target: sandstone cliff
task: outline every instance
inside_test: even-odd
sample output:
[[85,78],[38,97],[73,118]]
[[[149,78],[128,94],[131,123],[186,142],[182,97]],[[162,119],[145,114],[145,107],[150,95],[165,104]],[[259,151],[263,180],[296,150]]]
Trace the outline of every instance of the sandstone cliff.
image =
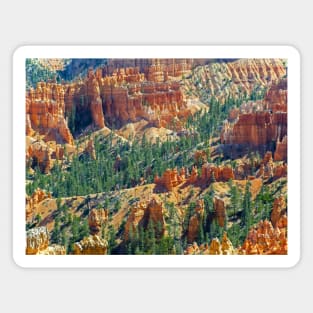
[[285,78],[280,81],[273,84],[266,94],[265,99],[261,101],[242,103],[240,109],[230,115],[228,120],[224,122],[223,128],[221,134],[221,143],[226,145],[225,150],[226,154],[232,154],[236,155],[236,150],[247,150],[247,148],[260,149],[264,152],[269,149],[274,152],[274,161],[287,161],[287,84]]
[[63,86],[55,83],[51,83],[39,82],[36,89],[30,89],[26,96],[26,118],[28,122],[27,124],[26,133],[31,136],[32,130],[45,137],[45,141],[55,141],[58,143],[68,143],[73,144],[73,138],[65,119],[64,90]]

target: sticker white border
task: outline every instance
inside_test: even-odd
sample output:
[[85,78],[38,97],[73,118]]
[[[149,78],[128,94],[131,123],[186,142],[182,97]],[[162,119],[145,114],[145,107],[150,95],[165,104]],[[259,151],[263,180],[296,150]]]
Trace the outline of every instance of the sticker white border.
[[[184,46],[167,46],[155,45],[143,46],[139,45],[129,46],[118,45],[116,46],[22,46],[15,51],[13,57],[13,187],[13,259],[17,265],[26,268],[182,268],[286,268],[295,266],[300,261],[300,55],[297,49],[291,46]],[[71,255],[59,256],[51,256],[25,255],[26,236],[25,231],[25,86],[26,82],[25,65],[26,58],[281,58],[288,59],[288,255],[255,255],[251,256],[231,255],[224,256],[200,255],[185,256],[143,255],[112,255],[100,256],[96,255],[76,256]]]

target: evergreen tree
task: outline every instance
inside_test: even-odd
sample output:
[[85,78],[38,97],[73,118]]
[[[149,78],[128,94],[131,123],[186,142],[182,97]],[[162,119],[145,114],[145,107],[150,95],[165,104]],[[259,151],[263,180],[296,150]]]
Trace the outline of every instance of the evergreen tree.
[[252,218],[251,197],[250,186],[251,188],[251,182],[249,181],[247,181],[244,194],[242,206],[243,208],[242,217],[243,227],[245,228],[246,232],[247,234],[251,225],[252,219]]

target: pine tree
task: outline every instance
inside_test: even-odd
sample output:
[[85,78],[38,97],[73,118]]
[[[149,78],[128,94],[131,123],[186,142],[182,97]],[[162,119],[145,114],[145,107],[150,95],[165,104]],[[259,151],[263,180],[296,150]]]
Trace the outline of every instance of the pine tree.
[[88,221],[86,218],[83,222],[83,223],[80,230],[80,237],[83,238],[87,237],[89,234],[89,228]]
[[251,207],[251,191],[250,193],[251,182],[249,181],[248,180],[245,187],[245,191],[242,205],[243,209],[242,218],[243,225],[246,231],[247,234],[251,225],[252,214]]
[[61,230],[59,217],[57,216],[55,219],[54,223],[54,227],[51,235],[51,241],[54,243],[58,244],[60,243],[61,235]]

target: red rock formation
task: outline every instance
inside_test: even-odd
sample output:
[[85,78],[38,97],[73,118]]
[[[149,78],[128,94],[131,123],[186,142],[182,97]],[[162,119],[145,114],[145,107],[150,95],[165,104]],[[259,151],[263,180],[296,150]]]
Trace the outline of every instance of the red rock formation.
[[103,255],[107,253],[108,244],[106,240],[100,237],[101,227],[107,222],[108,218],[108,211],[103,209],[92,209],[89,214],[88,219],[89,228],[90,232],[90,236],[84,238],[79,242],[74,243],[74,250],[73,254],[78,255]]
[[265,96],[264,101],[266,105],[266,108],[274,112],[287,112],[287,100],[288,96],[287,85],[287,79],[282,79],[277,83],[272,85],[270,89],[267,92]]
[[275,254],[288,254],[287,234],[286,230],[287,222],[286,223],[287,217],[283,216],[277,225],[282,227],[279,227],[274,228],[269,220],[261,221],[254,227],[250,230],[243,244],[239,249],[239,254],[268,254],[266,255]]
[[31,89],[26,96],[26,118],[27,122],[26,133],[31,134],[31,130],[33,130],[44,136],[46,141],[55,141],[58,143],[66,143],[73,144],[73,138],[69,130],[64,117],[65,110],[64,101],[64,89],[62,85],[51,83],[40,82],[35,90]]
[[239,115],[238,121],[234,124],[224,123],[224,127],[221,136],[221,142],[227,144],[239,144],[255,147],[266,145],[274,141],[281,140],[287,133],[287,113],[283,112],[276,112],[272,113],[268,111],[258,111],[258,112],[243,114]]
[[287,170],[288,168],[286,163],[285,163],[281,165],[277,165],[274,169],[274,178],[276,178],[287,177]]
[[198,171],[197,166],[193,166],[190,175],[187,175],[184,167],[179,174],[176,168],[172,169],[167,169],[160,178],[157,174],[155,177],[154,182],[158,187],[162,187],[168,191],[172,191],[174,187],[178,186],[182,183],[186,182],[189,184],[208,184],[214,181],[222,182],[226,182],[230,180],[235,178],[234,172],[232,168],[228,166],[222,166],[218,167],[213,164],[205,163],[202,167],[202,173],[200,178],[198,175]]
[[185,181],[185,175],[184,170],[179,174],[176,168],[172,169],[174,170],[168,169],[163,173],[163,174],[161,178],[157,176],[155,177],[154,181],[157,186],[157,187],[161,187],[166,189],[168,191],[172,191],[174,187],[178,186],[181,183]]
[[201,179],[204,182],[210,182],[215,181],[220,182],[226,182],[230,180],[235,178],[234,172],[232,168],[228,166],[224,166],[218,167],[211,163],[206,163],[202,166],[202,170]]
[[226,208],[225,204],[223,200],[217,197],[214,197],[213,201],[215,213],[215,216],[220,227],[224,227],[226,216]]
[[282,140],[280,142],[279,138],[276,143],[276,149],[274,155],[274,160],[277,161],[287,161],[287,136],[284,136]]
[[220,242],[218,238],[213,238],[209,246],[208,242],[199,246],[196,242],[193,242],[193,244],[189,244],[184,252],[185,255],[232,255],[236,253],[236,251],[233,247],[233,246],[231,242],[228,238],[226,232],[224,232],[222,240],[222,242]]
[[65,248],[62,246],[57,245],[49,246],[49,233],[46,227],[37,227],[39,228],[34,228],[27,231],[26,236],[26,254],[29,255],[37,255],[41,254],[48,255],[64,255],[65,253]]
[[285,199],[282,195],[274,200],[273,207],[273,209],[271,213],[271,222],[274,228],[277,227],[278,223],[280,219],[286,212],[286,204]]
[[104,121],[104,117],[102,107],[102,101],[100,95],[100,88],[99,83],[93,71],[94,70],[89,70],[87,77],[86,84],[87,93],[86,94],[89,101],[90,105],[91,114],[94,125],[98,128],[102,129],[105,125]]
[[100,233],[102,225],[108,220],[108,211],[103,209],[92,209],[89,214],[88,218],[88,222],[91,236],[92,235],[96,235]]
[[176,117],[181,118],[191,114],[185,103],[182,92],[180,90],[180,85],[176,82],[158,82],[147,80],[142,81],[142,77],[140,77],[140,81],[136,83],[126,84],[119,84],[116,78],[112,77],[104,77],[101,82],[101,96],[103,100],[103,106],[106,118],[109,122],[114,123],[118,126],[122,126],[128,122],[134,122],[140,119],[145,119],[149,121],[155,126],[159,127],[164,126],[170,127]]
[[257,177],[261,177],[265,179],[273,177],[274,165],[273,163],[272,152],[268,151],[265,154],[263,159],[260,165],[260,167],[257,173]]
[[127,220],[125,225],[124,240],[129,240],[131,234],[135,234],[139,229],[141,227],[146,230],[151,224],[154,229],[156,237],[160,238],[164,235],[165,231],[164,206],[162,202],[158,202],[156,199],[152,198],[149,202],[141,203],[136,204],[131,210],[131,212]]
[[250,102],[242,104],[239,115],[235,117],[234,114],[230,115],[229,120],[224,122],[223,128],[221,134],[221,142],[227,145],[241,145],[242,147],[267,148],[274,142],[276,142],[276,149],[274,155],[274,161],[287,161],[287,81],[284,78],[277,83],[272,84],[263,101]]
[[198,171],[196,166],[193,166],[192,169],[190,177],[188,179],[188,183],[193,184],[195,184],[197,182],[198,178]]
[[136,232],[139,227],[140,223],[143,219],[144,214],[146,209],[146,205],[142,203],[137,203],[131,210],[129,217],[128,217],[125,225],[124,238],[127,242],[129,240],[132,235]]
[[205,151],[201,150],[197,150],[194,154],[195,165],[196,164],[202,164],[207,162],[207,153]]
[[35,142],[29,146],[26,153],[26,160],[32,168],[36,168],[38,166],[43,173],[48,173],[52,167],[53,165],[51,156],[52,152],[51,150],[45,143],[41,142]]
[[31,196],[26,196],[26,220],[28,220],[31,218],[33,218],[36,213],[36,209],[38,204],[42,202],[43,200],[52,198],[51,197],[51,194],[46,192],[47,191],[42,190],[39,188],[37,188],[33,193]]
[[194,214],[191,217],[189,221],[187,233],[187,242],[190,243],[191,243],[197,239],[199,235],[199,232],[202,221],[204,210],[204,201],[202,200],[197,200],[197,201]]

